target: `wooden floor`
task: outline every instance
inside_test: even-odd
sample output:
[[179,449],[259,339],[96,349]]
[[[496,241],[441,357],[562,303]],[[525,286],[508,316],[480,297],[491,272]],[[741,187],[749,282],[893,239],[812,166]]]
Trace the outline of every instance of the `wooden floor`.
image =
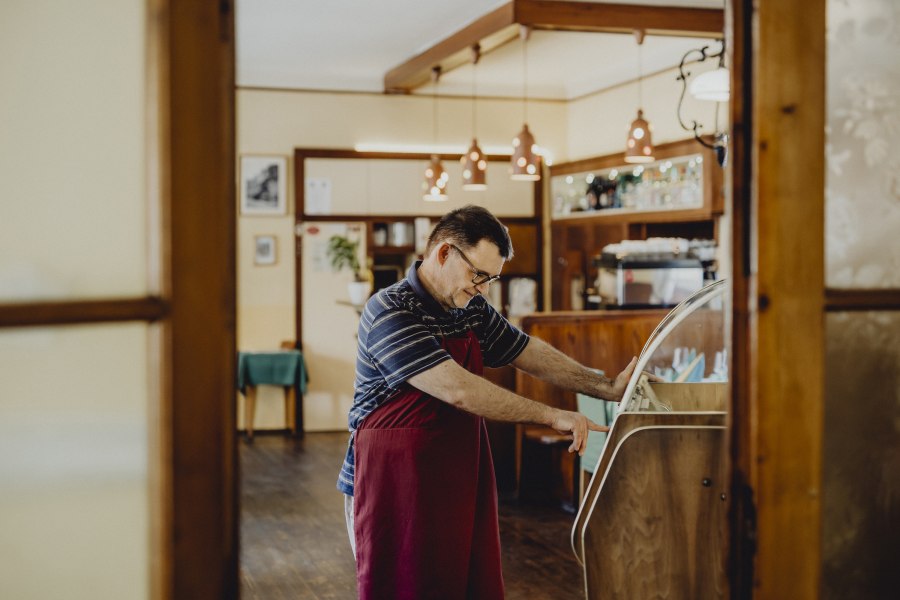
[[[251,446],[241,441],[241,593],[244,600],[352,599],[356,597],[355,568],[344,523],[342,495],[334,487],[348,436],[344,433],[308,433],[303,440],[292,441],[281,435],[260,435]],[[557,509],[518,505],[513,502],[500,502],[500,524],[506,597],[510,600],[544,600],[583,597],[583,575],[569,548],[569,534],[573,517]]]

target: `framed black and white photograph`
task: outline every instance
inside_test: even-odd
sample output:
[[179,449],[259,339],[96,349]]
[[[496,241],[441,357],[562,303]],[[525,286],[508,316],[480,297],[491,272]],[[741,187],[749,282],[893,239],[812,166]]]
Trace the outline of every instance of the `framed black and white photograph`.
[[259,265],[274,265],[276,262],[276,237],[273,235],[259,235],[254,237],[254,264]]
[[271,156],[249,155],[241,157],[240,170],[240,211],[242,215],[286,215],[287,197],[287,180],[286,158],[282,156]]

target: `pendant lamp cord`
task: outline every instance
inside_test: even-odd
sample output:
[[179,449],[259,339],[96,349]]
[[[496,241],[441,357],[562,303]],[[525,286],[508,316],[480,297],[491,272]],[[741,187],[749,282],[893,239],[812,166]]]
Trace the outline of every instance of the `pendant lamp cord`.
[[643,30],[637,30],[635,33],[638,45],[638,85],[639,101],[638,105],[641,110],[643,109],[642,76],[643,69],[642,68],[642,49],[644,37],[644,33]]
[[639,95],[639,105],[642,110],[643,106],[642,81],[642,43],[639,46],[639,54],[638,58],[639,66],[639,77],[638,81]]
[[432,76],[434,85],[432,97],[433,101],[433,141],[435,148],[437,147],[439,126],[438,125],[438,120],[437,99],[441,70],[440,66],[435,66],[432,71]]
[[527,30],[522,37],[523,49],[522,55],[523,57],[523,123],[527,124],[528,120],[528,94],[527,81],[528,77],[527,58],[527,46],[529,33]]
[[479,57],[479,47],[477,45],[473,47],[472,81],[472,133],[474,139],[476,137],[477,128],[477,105],[476,101],[477,93],[476,68]]

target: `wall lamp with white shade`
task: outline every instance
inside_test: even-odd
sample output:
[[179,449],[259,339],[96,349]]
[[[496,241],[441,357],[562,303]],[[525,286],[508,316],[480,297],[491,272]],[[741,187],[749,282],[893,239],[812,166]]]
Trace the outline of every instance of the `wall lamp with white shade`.
[[[696,140],[702,145],[715,151],[718,164],[724,167],[727,161],[727,149],[729,138],[727,132],[719,130],[718,117],[718,103],[728,101],[730,97],[730,73],[724,64],[726,49],[724,39],[720,49],[714,53],[708,53],[709,46],[690,50],[684,55],[680,63],[677,81],[681,81],[683,86],[677,109],[677,114],[680,126],[685,130],[692,132]],[[685,94],[688,90],[695,99],[716,102],[713,142],[709,143],[701,137],[700,132],[703,126],[695,120],[691,120],[691,126],[686,125],[682,117],[682,107]],[[701,63],[708,59],[719,59],[719,63],[716,69],[701,74],[696,77],[688,84],[688,79],[692,74],[684,69],[686,64]]]

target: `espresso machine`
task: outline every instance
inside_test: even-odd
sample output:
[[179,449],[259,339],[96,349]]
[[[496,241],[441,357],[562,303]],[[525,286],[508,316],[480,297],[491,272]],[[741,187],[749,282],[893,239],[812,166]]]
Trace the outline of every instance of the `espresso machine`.
[[599,308],[614,309],[639,308],[671,308],[702,288],[707,280],[715,277],[713,256],[715,249],[708,241],[691,241],[681,238],[651,238],[647,240],[626,240],[620,243],[605,246],[600,254],[594,258],[594,266],[599,270],[595,286],[596,294],[593,299]]

